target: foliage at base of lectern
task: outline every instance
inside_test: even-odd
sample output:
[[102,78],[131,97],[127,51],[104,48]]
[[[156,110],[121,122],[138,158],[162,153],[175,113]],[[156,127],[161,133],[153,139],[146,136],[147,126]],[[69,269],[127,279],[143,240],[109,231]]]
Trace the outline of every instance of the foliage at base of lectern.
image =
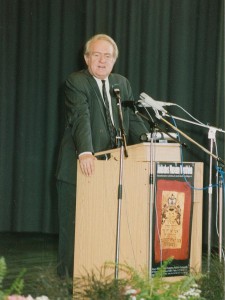
[[135,270],[131,267],[123,264],[118,266],[122,278],[116,279],[114,275],[115,265],[114,263],[106,263],[100,270],[96,270],[74,279],[74,300],[82,299],[101,300],[158,300],[156,299],[165,300],[180,300],[184,299],[195,300],[195,299],[202,300],[206,298],[201,297],[201,291],[196,283],[199,278],[190,275],[185,277],[178,281],[168,281],[164,276],[166,267],[172,260],[167,260],[151,279],[145,269],[140,272]]

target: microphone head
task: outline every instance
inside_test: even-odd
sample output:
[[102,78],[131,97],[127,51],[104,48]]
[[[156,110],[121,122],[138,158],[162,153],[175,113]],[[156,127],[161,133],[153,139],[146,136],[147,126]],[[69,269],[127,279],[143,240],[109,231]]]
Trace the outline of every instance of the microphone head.
[[119,84],[115,83],[117,84],[113,84],[112,86],[112,90],[116,97],[120,98],[120,91]]
[[168,102],[164,102],[156,100],[155,100],[150,96],[143,92],[143,93],[140,94],[140,100],[138,101],[142,101],[143,104],[143,102],[147,105],[157,105],[159,107],[160,105],[160,107],[164,106],[168,106],[177,105],[174,103]]
[[149,103],[153,103],[155,100],[151,97],[145,93],[144,92],[140,94],[140,100],[147,105],[149,105]]
[[113,91],[117,89],[120,90],[119,85],[120,84],[116,83],[112,85],[111,88],[112,92]]
[[152,100],[154,99],[145,93],[143,91],[140,95],[141,100],[145,100],[148,99]]
[[151,107],[155,110],[157,110],[161,111],[165,113],[167,113],[167,111],[163,108],[164,102],[158,101],[155,100],[145,93],[141,93],[140,96],[141,100],[139,100],[143,105],[145,107]]

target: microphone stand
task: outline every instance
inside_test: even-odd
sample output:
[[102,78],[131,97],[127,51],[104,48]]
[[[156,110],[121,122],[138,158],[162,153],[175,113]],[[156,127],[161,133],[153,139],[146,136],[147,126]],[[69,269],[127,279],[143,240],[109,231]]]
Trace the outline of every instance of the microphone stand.
[[152,131],[150,143],[150,176],[149,180],[150,184],[150,190],[149,211],[149,238],[148,269],[148,276],[150,280],[152,277],[152,263],[153,243],[153,220],[154,200],[154,187],[155,186],[154,175],[154,134],[153,134],[156,128],[158,129],[172,138],[175,142],[180,144],[182,146],[187,147],[186,143],[182,143],[176,138],[175,138],[162,128],[156,123],[152,120],[151,120],[143,114],[138,111],[137,107],[133,104],[135,114],[139,115],[139,116],[148,121],[152,129]]
[[118,279],[119,271],[119,264],[120,244],[120,240],[121,216],[122,196],[122,192],[123,172],[123,168],[124,156],[128,158],[128,155],[126,139],[125,133],[123,125],[123,119],[121,103],[121,99],[119,91],[117,92],[114,90],[116,97],[118,110],[119,120],[119,127],[120,125],[119,135],[117,138],[119,143],[120,140],[120,161],[119,176],[118,197],[117,219],[116,242],[116,246],[115,263],[115,279]]
[[[168,125],[194,144],[196,145],[206,153],[210,155],[210,163],[209,178],[208,199],[208,247],[207,251],[208,251],[207,255],[208,271],[209,274],[210,270],[211,248],[211,237],[212,215],[212,158],[216,159],[216,160],[224,166],[225,162],[218,156],[212,153],[213,149],[213,142],[215,139],[215,135],[216,131],[220,131],[225,133],[225,131],[224,130],[202,124],[201,124],[187,120],[170,115],[164,114],[164,115],[190,123],[210,129],[209,130],[208,137],[210,140],[210,151],[207,150],[207,149],[191,138],[182,131],[173,125],[159,114],[158,110],[154,109],[156,113],[156,117],[158,118]],[[219,253],[223,252],[222,251],[221,249],[222,245],[221,239],[219,236]],[[220,228],[221,232],[219,232],[219,235],[223,234],[222,233],[222,225]],[[221,219],[222,213],[223,212],[219,213],[219,216]],[[221,225],[222,220],[218,221]],[[218,195],[222,196],[221,193]],[[222,201],[221,199],[220,204]]]
[[152,263],[153,243],[153,220],[154,200],[154,187],[155,183],[154,178],[154,167],[153,163],[154,155],[153,134],[154,128],[156,128],[157,127],[153,127],[152,134],[151,133],[150,152],[150,176],[149,180],[150,184],[150,193],[149,212],[149,244],[148,271],[149,272],[148,275],[150,280],[152,277]]

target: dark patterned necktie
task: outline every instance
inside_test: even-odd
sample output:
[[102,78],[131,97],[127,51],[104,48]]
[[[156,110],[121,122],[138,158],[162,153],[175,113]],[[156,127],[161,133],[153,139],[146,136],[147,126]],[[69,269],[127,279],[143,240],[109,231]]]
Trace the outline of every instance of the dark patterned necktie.
[[111,144],[112,148],[115,148],[116,144],[116,130],[112,122],[112,121],[109,108],[109,103],[106,90],[105,81],[106,80],[102,80],[102,92],[105,105],[106,118],[110,135],[111,140]]

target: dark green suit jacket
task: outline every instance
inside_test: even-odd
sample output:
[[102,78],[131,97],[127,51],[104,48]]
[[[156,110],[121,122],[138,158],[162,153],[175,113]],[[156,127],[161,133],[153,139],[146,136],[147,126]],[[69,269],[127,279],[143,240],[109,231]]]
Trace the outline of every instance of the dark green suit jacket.
[[[64,135],[61,144],[56,175],[58,179],[70,183],[75,184],[76,180],[77,158],[80,153],[88,151],[94,153],[101,151],[107,150],[111,148],[110,138],[107,126],[104,109],[104,105],[102,97],[96,81],[93,77],[87,70],[72,73],[68,78],[65,84],[66,125]],[[127,107],[122,107],[124,129],[126,134],[127,144],[135,144],[140,142],[140,135],[148,131],[147,130],[142,120],[135,114],[131,108]],[[115,84],[119,86],[121,97],[121,102],[133,99],[132,91],[128,80],[121,75],[112,73],[109,77],[109,83],[111,87]],[[118,130],[119,124],[117,102],[115,96],[111,92],[112,102],[112,107],[115,126]]]

